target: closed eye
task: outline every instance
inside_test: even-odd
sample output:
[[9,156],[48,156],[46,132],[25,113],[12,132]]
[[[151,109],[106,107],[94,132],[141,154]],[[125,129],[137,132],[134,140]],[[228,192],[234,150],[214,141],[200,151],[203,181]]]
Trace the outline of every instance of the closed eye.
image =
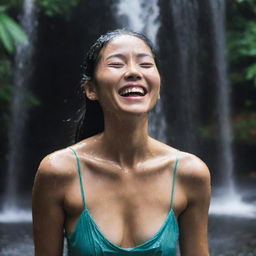
[[140,66],[146,68],[151,68],[153,65],[153,63],[147,62],[143,62],[145,63],[141,63]]
[[111,67],[119,68],[123,67],[124,64],[120,62],[112,62],[107,65]]

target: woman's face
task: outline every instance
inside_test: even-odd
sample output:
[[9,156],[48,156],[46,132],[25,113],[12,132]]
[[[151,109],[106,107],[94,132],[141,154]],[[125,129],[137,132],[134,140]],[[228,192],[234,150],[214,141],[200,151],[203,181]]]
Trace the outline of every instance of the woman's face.
[[138,114],[148,113],[155,105],[159,95],[160,87],[160,76],[152,53],[149,47],[145,43],[144,41],[134,36],[126,35],[121,35],[112,39],[100,52],[100,59],[97,65],[95,75],[94,85],[96,96],[102,107],[104,114],[106,111],[117,112],[122,112]]

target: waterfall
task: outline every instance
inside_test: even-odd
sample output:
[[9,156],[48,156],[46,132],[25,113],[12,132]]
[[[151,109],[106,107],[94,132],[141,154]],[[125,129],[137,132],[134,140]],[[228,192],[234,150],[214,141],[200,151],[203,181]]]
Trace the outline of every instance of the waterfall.
[[18,44],[17,47],[15,56],[14,79],[14,85],[13,96],[11,104],[11,116],[9,134],[8,133],[9,141],[9,148],[7,178],[3,212],[0,215],[0,221],[18,221],[17,216],[18,217],[24,220],[31,219],[26,213],[18,211],[19,202],[18,193],[19,195],[18,186],[18,181],[21,174],[20,172],[23,171],[22,164],[23,155],[25,148],[23,139],[25,131],[25,126],[27,118],[27,91],[31,74],[32,66],[32,62],[31,64],[34,49],[33,48],[35,36],[36,15],[35,8],[35,0],[25,0],[23,4],[23,8],[20,20],[21,25],[25,32],[27,33],[29,42],[25,45]]
[[[159,11],[158,2],[155,0],[120,0],[117,5],[117,19],[120,25],[134,31],[144,33],[153,43],[155,48],[157,49],[157,33],[160,25],[157,19],[159,15]],[[158,99],[158,102],[155,108],[150,115],[149,128],[149,134],[155,138],[163,142],[166,142],[166,122],[163,110],[162,101]]]
[[175,96],[172,103],[178,111],[174,112],[171,122],[172,137],[175,137],[178,142],[180,147],[189,152],[194,153],[198,150],[197,130],[199,121],[199,93],[200,89],[198,81],[198,43],[199,39],[198,32],[199,5],[197,0],[192,0],[188,1],[184,0],[178,0],[174,1],[170,1],[170,17],[173,29],[171,41],[171,46],[175,55],[175,70],[172,75],[171,81],[174,83],[172,86],[175,92]]
[[212,17],[212,29],[213,37],[215,42],[214,46],[214,67],[216,71],[216,75],[217,97],[218,100],[216,105],[218,113],[218,117],[220,132],[220,147],[219,152],[221,152],[221,160],[220,158],[221,168],[225,176],[223,182],[228,190],[228,196],[235,196],[235,187],[233,177],[234,166],[234,162],[232,148],[232,143],[233,133],[231,125],[230,93],[230,86],[229,81],[227,75],[227,62],[226,51],[225,18],[225,1],[210,0],[210,6]]
[[241,197],[236,190],[234,182],[234,164],[232,143],[233,133],[231,123],[231,112],[230,93],[231,89],[227,74],[227,61],[226,46],[225,23],[225,1],[221,0],[210,0],[209,2],[211,11],[212,31],[214,43],[214,47],[213,51],[214,55],[214,66],[216,73],[217,99],[216,107],[218,114],[219,130],[220,130],[219,134],[220,140],[219,139],[220,164],[220,168],[223,176],[222,180],[223,184],[220,190],[220,194],[217,198],[213,198],[213,202],[210,209],[210,212],[224,214],[240,214],[249,216],[254,216],[254,209],[253,207],[242,202]]

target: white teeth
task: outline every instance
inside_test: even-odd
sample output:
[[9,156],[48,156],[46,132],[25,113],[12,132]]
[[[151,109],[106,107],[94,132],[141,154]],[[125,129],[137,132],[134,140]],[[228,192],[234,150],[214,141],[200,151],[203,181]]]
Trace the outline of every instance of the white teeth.
[[130,93],[139,93],[143,95],[145,94],[143,88],[139,87],[127,87],[121,91],[120,94],[121,95],[123,96]]

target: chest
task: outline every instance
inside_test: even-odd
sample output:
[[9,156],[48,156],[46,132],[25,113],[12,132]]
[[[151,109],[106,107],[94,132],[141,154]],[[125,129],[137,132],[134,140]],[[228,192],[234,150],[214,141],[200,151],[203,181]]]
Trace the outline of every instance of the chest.
[[[128,174],[118,178],[92,174],[84,174],[82,181],[86,203],[86,207],[94,224],[98,227],[101,233],[111,242],[122,247],[133,247],[148,240],[161,229],[167,218],[170,212],[173,173],[169,170],[165,170],[161,172],[156,172],[151,175],[140,175],[136,176]],[[67,223],[70,233],[74,230],[78,219],[83,207],[79,181],[78,179],[70,190],[71,195],[69,199],[70,211],[70,217]]]

